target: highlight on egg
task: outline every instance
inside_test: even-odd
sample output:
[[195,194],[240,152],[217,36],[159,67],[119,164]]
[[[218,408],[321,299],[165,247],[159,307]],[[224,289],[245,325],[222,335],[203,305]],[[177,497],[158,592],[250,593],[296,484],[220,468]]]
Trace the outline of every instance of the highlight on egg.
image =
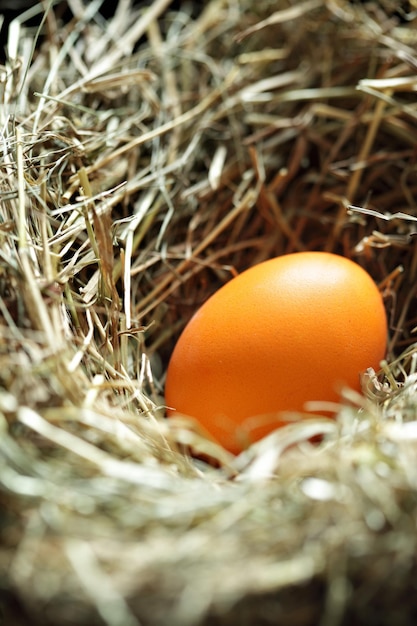
[[344,386],[360,391],[360,374],[370,368],[378,369],[386,353],[387,333],[387,318],[381,295],[374,281],[364,269],[352,260],[332,253],[311,251],[288,254],[261,263],[243,272],[228,282],[209,298],[193,316],[182,333],[171,356],[166,376],[165,395],[168,417],[178,415],[190,416],[199,422],[212,438],[236,455],[249,443],[256,441],[286,423],[286,415],[293,412],[306,414],[306,403],[313,401],[326,403],[340,401],[340,389]]

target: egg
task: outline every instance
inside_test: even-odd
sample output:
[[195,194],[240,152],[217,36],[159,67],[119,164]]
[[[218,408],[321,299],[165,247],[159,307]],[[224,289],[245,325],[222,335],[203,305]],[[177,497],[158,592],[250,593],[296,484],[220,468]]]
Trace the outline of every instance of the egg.
[[326,403],[340,401],[340,390],[345,386],[360,391],[360,374],[368,368],[378,369],[386,351],[387,333],[387,319],[381,295],[374,281],[364,269],[352,260],[332,253],[311,251],[288,254],[268,260],[250,268],[228,282],[210,297],[193,316],[181,334],[171,356],[166,375],[165,396],[168,417],[182,415],[193,417],[212,438],[234,454],[286,423],[291,413],[305,412],[307,402],[316,401]]

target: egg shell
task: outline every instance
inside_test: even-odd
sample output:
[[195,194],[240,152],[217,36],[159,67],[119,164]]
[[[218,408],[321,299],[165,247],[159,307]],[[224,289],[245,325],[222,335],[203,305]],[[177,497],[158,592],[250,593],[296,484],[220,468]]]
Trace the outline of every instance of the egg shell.
[[181,335],[171,357],[166,376],[165,398],[169,416],[181,414],[195,418],[212,437],[233,453],[238,453],[246,443],[258,440],[285,422],[285,412],[303,411],[307,401],[338,402],[342,385],[360,390],[360,374],[370,367],[377,369],[386,352],[387,330],[386,315],[381,295],[370,275],[356,263],[344,257],[324,252],[300,252],[281,256],[261,263],[235,277],[209,298],[193,316]]

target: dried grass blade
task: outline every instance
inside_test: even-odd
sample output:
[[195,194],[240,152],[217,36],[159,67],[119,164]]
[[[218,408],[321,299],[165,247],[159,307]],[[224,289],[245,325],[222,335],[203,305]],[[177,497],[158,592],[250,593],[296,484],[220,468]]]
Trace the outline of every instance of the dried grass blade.
[[274,13],[267,18],[259,22],[254,26],[247,29],[241,33],[235,38],[239,43],[245,38],[267,27],[296,19],[313,10],[322,6],[323,4],[322,0],[309,0],[303,3],[295,5],[289,8],[278,11]]

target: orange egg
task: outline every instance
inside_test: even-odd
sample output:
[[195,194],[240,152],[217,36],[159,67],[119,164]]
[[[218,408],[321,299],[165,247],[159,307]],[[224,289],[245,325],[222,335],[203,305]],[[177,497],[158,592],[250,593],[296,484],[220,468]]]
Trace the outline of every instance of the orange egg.
[[247,442],[256,441],[285,422],[285,412],[302,411],[307,401],[338,401],[340,388],[345,385],[360,390],[360,374],[370,367],[377,369],[386,352],[387,328],[386,315],[381,296],[375,283],[365,270],[349,259],[326,252],[300,252],[271,259],[247,270],[226,284],[203,304],[185,328],[174,349],[167,372],[165,396],[169,416],[181,414],[195,418],[212,437],[233,453],[238,453]]

